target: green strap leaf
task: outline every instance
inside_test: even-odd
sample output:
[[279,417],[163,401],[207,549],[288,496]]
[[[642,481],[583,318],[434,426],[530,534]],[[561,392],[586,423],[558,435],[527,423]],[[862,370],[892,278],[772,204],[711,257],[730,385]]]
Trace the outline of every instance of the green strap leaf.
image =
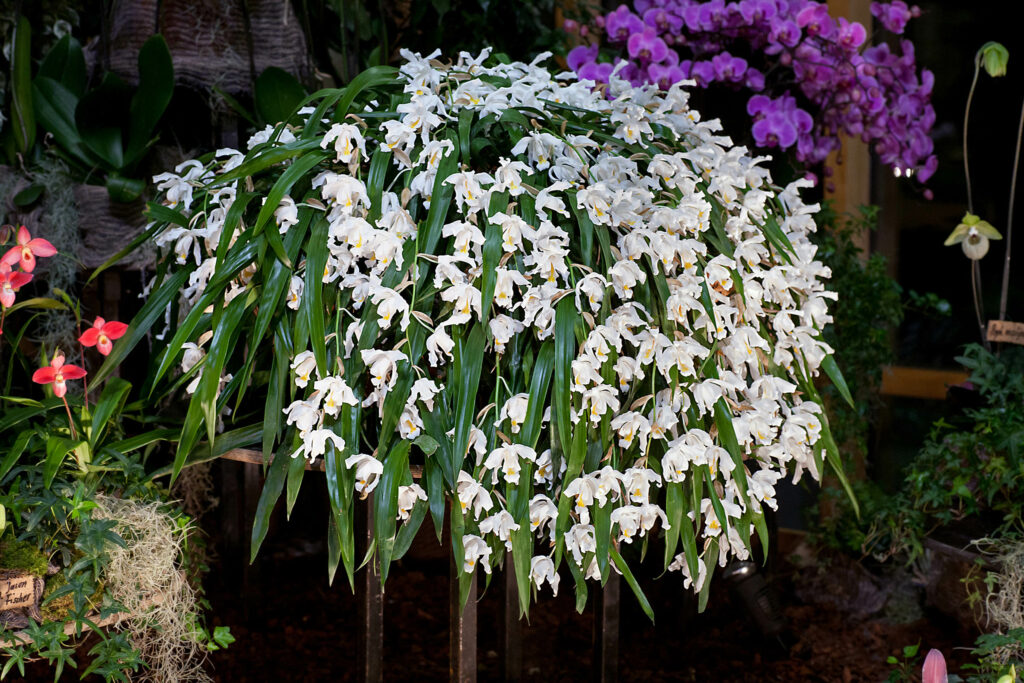
[[642,609],[653,624],[655,621],[654,611],[627,564],[616,549],[612,548],[610,550],[611,557],[616,566],[620,571],[639,602]]
[[166,309],[177,296],[188,277],[188,271],[180,270],[171,276],[153,291],[146,303],[132,321],[124,337],[116,343],[103,364],[91,379],[94,385],[100,383],[117,368],[134,348],[148,333],[154,322],[162,317]]
[[282,445],[273,459],[267,471],[266,479],[257,504],[255,517],[253,521],[251,538],[250,563],[254,562],[260,547],[269,529],[271,514],[284,488],[288,465],[291,459]]
[[856,406],[848,386],[842,373],[837,364],[833,355],[827,355],[823,360],[820,367],[823,369],[843,398],[852,409]]

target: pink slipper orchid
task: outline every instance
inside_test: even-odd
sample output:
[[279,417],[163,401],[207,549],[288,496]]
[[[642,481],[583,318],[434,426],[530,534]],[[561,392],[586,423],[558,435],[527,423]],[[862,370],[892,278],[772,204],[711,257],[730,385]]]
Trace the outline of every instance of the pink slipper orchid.
[[17,291],[32,280],[33,275],[25,272],[12,272],[10,265],[4,262],[0,262],[0,305],[5,309],[13,305]]
[[87,373],[83,368],[73,365],[64,365],[65,355],[57,350],[49,366],[38,369],[33,373],[32,381],[41,384],[53,384],[54,395],[59,398],[63,398],[67,390],[66,381],[83,378]]
[[97,317],[92,327],[85,331],[78,340],[82,345],[87,347],[96,346],[102,355],[108,355],[112,349],[112,342],[124,335],[128,328],[126,324],[115,321],[106,321],[101,317]]
[[25,226],[20,226],[16,236],[16,246],[10,248],[0,261],[9,265],[20,264],[21,269],[27,273],[33,272],[36,262],[36,257],[49,257],[57,253],[56,248],[48,241],[42,238],[33,238]]
[[927,655],[922,670],[922,679],[923,683],[947,683],[947,668],[945,660],[941,652],[936,649],[931,649]]

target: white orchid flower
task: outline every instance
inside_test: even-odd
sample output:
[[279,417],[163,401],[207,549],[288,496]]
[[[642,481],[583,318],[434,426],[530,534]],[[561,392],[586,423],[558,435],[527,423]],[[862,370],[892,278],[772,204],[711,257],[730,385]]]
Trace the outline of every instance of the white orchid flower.
[[500,426],[505,420],[509,420],[511,432],[515,434],[519,433],[521,426],[525,421],[529,402],[529,395],[525,393],[521,393],[513,396],[506,400],[500,411],[499,419],[494,426]]
[[507,483],[518,484],[521,467],[521,460],[527,460],[532,462],[536,460],[536,453],[534,449],[528,446],[519,444],[503,444],[491,452],[484,462],[484,468],[492,471],[492,485],[498,482],[499,472]]
[[333,141],[337,155],[335,161],[347,164],[358,164],[361,159],[366,157],[365,141],[358,127],[353,124],[333,124],[321,142],[320,147],[325,150]]
[[474,516],[477,520],[482,512],[489,510],[493,507],[493,502],[487,490],[467,472],[461,470],[458,476],[456,491],[464,514],[472,505]]
[[557,597],[559,581],[559,576],[556,571],[553,560],[549,557],[545,556],[534,556],[531,560],[530,576],[538,591],[545,581],[550,585],[553,595]]
[[302,388],[306,387],[313,372],[316,371],[316,361],[312,351],[303,351],[296,355],[292,360],[291,367],[295,375],[295,383],[297,387]]
[[290,456],[294,458],[302,455],[312,462],[318,457],[325,456],[327,444],[331,443],[338,452],[343,451],[345,447],[345,441],[331,429],[320,428],[301,433],[302,443],[298,449]]
[[493,535],[506,544],[507,550],[512,551],[511,533],[519,529],[520,525],[516,522],[510,513],[506,510],[501,510],[497,513],[484,519],[479,522],[480,533]]
[[375,489],[383,470],[383,463],[370,455],[362,454],[357,454],[345,459],[345,467],[349,469],[355,468],[355,490],[364,497]]
[[490,574],[491,571],[489,563],[491,554],[491,549],[487,543],[479,536],[471,534],[466,534],[463,536],[464,558],[464,570],[466,574],[473,573],[478,564],[482,565],[486,573]]
[[409,521],[412,509],[418,501],[428,501],[427,493],[416,483],[405,486],[399,486],[397,500],[398,511],[396,519],[399,521]]

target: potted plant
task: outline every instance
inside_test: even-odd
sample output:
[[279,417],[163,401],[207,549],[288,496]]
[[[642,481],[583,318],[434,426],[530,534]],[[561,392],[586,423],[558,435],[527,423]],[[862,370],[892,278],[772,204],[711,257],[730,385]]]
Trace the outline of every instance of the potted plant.
[[355,571],[352,513],[356,498],[371,499],[381,574],[405,551],[428,511],[439,533],[448,505],[453,555],[465,578],[511,558],[525,611],[532,583],[558,585],[558,566],[566,559],[582,610],[588,577],[604,582],[612,570],[621,572],[650,612],[622,552],[664,531],[664,566],[680,570],[705,603],[714,567],[732,556],[748,557],[754,536],[768,537],[762,506],[775,507],[774,483],[789,472],[818,478],[828,466],[846,483],[814,379],[821,370],[847,392],[820,328],[829,321],[825,273],[808,238],[817,207],[799,199],[806,181],[776,187],[764,167],[688,106],[686,89],[635,88],[615,77],[607,87],[550,72],[539,58],[530,64],[507,62],[484,53],[450,62],[408,53],[401,68],[372,67],[343,90],[317,92],[280,123],[251,137],[247,151],[221,150],[190,162],[177,180],[166,180],[147,233],[164,251],[138,330],[164,312],[163,347],[154,357],[153,386],[176,381],[188,403],[174,470],[188,466],[199,443],[217,444],[219,428],[255,429],[268,474],[253,527],[253,554],[264,537],[273,506],[284,491],[291,510],[309,461],[324,459],[331,509],[328,530],[330,570]]

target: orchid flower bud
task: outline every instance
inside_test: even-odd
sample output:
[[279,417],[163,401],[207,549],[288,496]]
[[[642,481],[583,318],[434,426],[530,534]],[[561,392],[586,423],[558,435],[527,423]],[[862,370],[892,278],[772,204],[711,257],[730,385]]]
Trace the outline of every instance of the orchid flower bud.
[[996,77],[1005,76],[1007,71],[1007,65],[1009,57],[1008,50],[1000,43],[993,41],[989,41],[980,48],[976,58],[980,58],[985,69],[991,77]]

